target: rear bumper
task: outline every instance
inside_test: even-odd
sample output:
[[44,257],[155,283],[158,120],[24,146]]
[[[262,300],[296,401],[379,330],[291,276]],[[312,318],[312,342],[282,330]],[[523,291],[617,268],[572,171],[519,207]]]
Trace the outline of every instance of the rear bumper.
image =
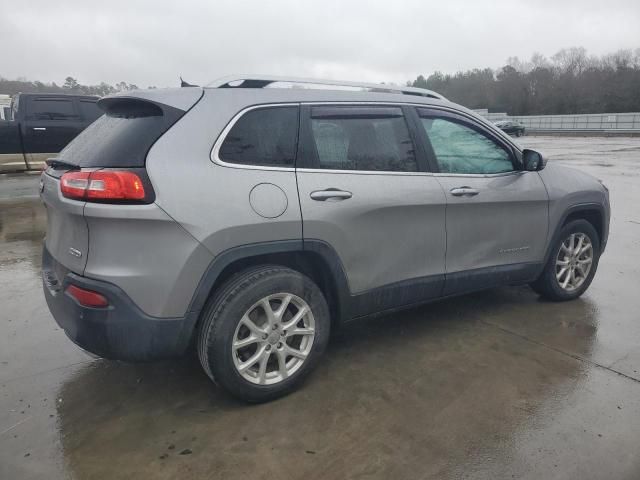
[[[42,270],[44,295],[50,310],[57,323],[72,341],[82,348],[92,353],[105,358],[128,361],[146,361],[180,356],[184,354],[189,347],[197,315],[193,314],[177,318],[164,318],[150,317],[140,310],[123,291],[113,284],[94,280],[66,271],[51,255],[45,247],[43,251]],[[92,290],[102,294],[109,300],[109,306],[105,308],[89,308],[81,305],[65,291],[69,284]]]

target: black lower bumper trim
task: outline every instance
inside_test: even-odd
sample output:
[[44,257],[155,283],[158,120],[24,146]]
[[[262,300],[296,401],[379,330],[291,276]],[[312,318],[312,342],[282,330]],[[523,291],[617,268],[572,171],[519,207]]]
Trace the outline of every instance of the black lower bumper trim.
[[[160,318],[148,316],[137,307],[124,291],[110,283],[93,280],[67,271],[62,279],[56,277],[62,269],[45,247],[43,251],[43,289],[47,303],[52,314],[58,324],[72,341],[85,350],[105,358],[128,361],[148,361],[179,356],[184,354],[189,346],[197,316],[197,312],[191,312],[184,317],[172,318]],[[105,308],[94,308],[82,306],[64,291],[70,283],[102,294],[109,300],[109,306]]]

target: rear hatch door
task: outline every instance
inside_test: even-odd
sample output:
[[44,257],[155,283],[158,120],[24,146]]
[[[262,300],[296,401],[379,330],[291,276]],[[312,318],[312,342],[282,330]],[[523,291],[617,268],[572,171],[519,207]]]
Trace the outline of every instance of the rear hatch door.
[[[200,99],[203,93],[201,88],[145,91],[103,98],[97,103],[105,113],[81,133],[54,158],[47,161],[48,165],[42,175],[41,196],[47,211],[47,229],[45,245],[52,257],[63,267],[79,275],[84,273],[89,252],[91,223],[86,216],[86,201],[64,197],[60,187],[62,175],[70,171],[121,170],[132,171],[148,180],[144,169],[147,153],[156,140],[184,115],[188,109]],[[143,203],[150,203],[154,200],[151,195]],[[152,192],[151,184],[144,187]],[[112,235],[118,235],[118,231],[112,231]]]
[[47,230],[45,240],[45,246],[55,260],[68,270],[82,275],[86,262],[89,238],[87,223],[83,215],[85,202],[65,198],[61,193],[60,184],[60,178],[69,168],[58,168],[48,167],[41,177],[41,197],[45,205],[47,214]]

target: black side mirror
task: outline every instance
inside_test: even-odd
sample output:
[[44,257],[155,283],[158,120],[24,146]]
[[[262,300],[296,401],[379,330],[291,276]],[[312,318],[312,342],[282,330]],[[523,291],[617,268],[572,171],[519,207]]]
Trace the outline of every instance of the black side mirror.
[[546,161],[540,153],[536,151],[528,149],[523,149],[523,160],[524,170],[529,171],[539,171],[543,169],[546,165]]

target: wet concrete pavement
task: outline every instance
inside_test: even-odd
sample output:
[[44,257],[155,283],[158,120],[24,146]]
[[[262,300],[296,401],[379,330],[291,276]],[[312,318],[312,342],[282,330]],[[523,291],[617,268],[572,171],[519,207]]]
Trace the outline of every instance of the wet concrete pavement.
[[174,362],[133,365],[94,359],[76,348],[54,324],[42,296],[39,276],[40,248],[47,217],[36,198],[28,196],[38,179],[0,176],[0,479],[236,478],[269,479],[381,478],[513,478],[640,479],[640,139],[523,137],[521,144],[546,152],[552,161],[574,166],[601,178],[611,190],[613,213],[609,243],[592,286],[580,300],[561,304],[545,303],[526,287],[495,289],[352,325],[333,338],[324,361],[301,390],[286,398],[265,405],[247,406],[236,402],[210,383],[193,357]]

